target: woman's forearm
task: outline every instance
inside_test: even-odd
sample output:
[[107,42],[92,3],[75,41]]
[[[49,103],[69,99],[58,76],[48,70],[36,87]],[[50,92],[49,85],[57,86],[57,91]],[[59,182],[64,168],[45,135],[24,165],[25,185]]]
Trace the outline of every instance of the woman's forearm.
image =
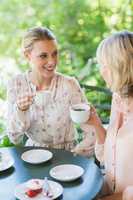
[[106,135],[106,130],[102,125],[101,123],[101,125],[97,125],[95,126],[96,134],[97,143],[100,144],[104,144]]

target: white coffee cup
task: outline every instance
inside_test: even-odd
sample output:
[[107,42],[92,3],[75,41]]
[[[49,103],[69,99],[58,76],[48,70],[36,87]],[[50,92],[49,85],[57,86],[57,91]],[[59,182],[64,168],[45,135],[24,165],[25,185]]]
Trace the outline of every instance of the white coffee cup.
[[51,94],[51,92],[49,91],[40,91],[36,93],[35,99],[35,103],[38,105],[46,105],[48,102],[50,98]]
[[73,122],[78,123],[83,123],[87,122],[88,118],[89,120],[90,112],[90,105],[82,103],[80,104],[76,104],[71,106],[70,109],[70,115]]

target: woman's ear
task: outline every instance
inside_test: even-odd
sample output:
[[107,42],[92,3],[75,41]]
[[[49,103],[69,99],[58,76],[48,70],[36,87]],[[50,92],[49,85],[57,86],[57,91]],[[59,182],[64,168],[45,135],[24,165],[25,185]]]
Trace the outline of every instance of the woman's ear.
[[31,57],[30,55],[31,55],[29,51],[25,51],[24,54],[25,57],[29,62]]

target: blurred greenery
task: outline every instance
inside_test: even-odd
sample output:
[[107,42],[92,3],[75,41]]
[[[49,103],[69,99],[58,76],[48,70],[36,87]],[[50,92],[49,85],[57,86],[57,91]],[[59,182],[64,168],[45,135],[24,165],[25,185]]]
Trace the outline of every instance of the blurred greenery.
[[0,147],[9,147],[14,146],[10,141],[9,137],[6,135],[4,135],[0,141]]
[[[100,41],[109,34],[120,30],[127,29],[133,31],[133,1],[131,0],[88,0],[37,0],[39,1],[32,0],[0,0],[0,25],[1,29],[0,34],[0,41],[1,45],[0,52],[0,104],[1,108],[4,108],[6,96],[6,86],[7,80],[20,71],[24,71],[29,67],[21,51],[21,40],[24,32],[27,29],[34,26],[45,26],[51,29],[57,37],[59,45],[60,55],[60,62],[58,68],[60,72],[77,77],[81,84],[96,86],[105,87],[105,83],[100,76],[98,67],[96,63],[95,56],[96,49]],[[86,93],[88,100],[96,105],[110,104],[111,98],[105,93],[95,91],[86,90]],[[5,128],[5,117],[4,119],[5,109],[0,110],[0,132],[3,133]],[[109,111],[99,111],[101,116],[107,118],[109,115]]]

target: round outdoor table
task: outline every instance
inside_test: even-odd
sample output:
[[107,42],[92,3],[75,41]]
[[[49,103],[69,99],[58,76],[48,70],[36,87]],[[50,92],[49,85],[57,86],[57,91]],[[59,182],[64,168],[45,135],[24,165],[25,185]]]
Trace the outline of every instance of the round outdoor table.
[[[64,150],[54,149],[49,149],[53,154],[53,158],[50,160],[44,163],[35,165],[24,162],[21,158],[21,154],[25,151],[32,149],[35,149],[35,147],[12,147],[8,148],[3,148],[4,151],[9,151],[10,155],[11,154],[15,161],[13,167],[5,171],[0,172],[0,200],[17,200],[14,196],[14,190],[16,186],[17,185],[28,180],[29,179],[34,178],[38,178],[43,179],[47,175],[48,179],[56,181],[51,177],[50,178],[49,172],[52,167],[62,164],[73,164],[81,166],[85,171],[84,175],[80,178],[74,181],[70,182],[63,182],[57,181],[58,182],[62,185],[64,189],[63,194],[57,199],[62,200],[92,200],[97,194],[100,190],[102,186],[103,182],[103,178],[100,169],[95,165],[94,160],[93,158],[88,159],[84,157],[80,156],[75,156],[70,152]],[[35,198],[31,198],[31,200],[33,199]]]

